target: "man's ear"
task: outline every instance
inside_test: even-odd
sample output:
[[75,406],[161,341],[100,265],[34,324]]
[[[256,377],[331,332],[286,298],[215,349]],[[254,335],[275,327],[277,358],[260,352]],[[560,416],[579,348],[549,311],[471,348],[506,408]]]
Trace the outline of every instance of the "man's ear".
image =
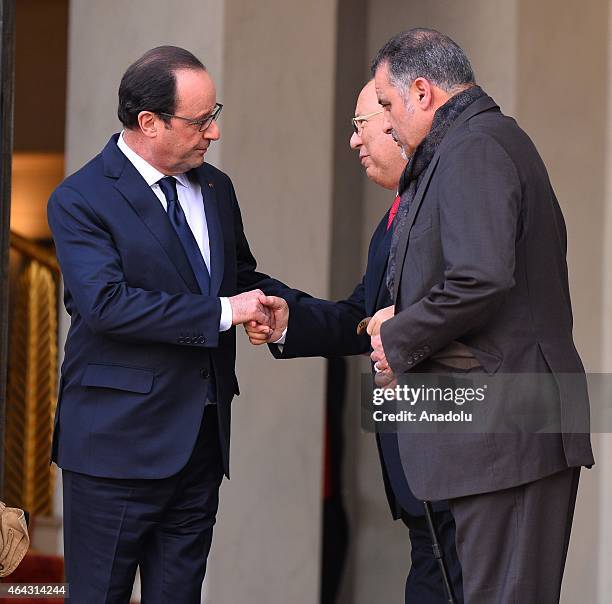
[[160,126],[160,122],[155,113],[148,111],[141,111],[138,115],[138,119],[137,117],[139,127],[144,136],[151,138],[155,138],[157,135],[157,130]]
[[417,77],[412,84],[414,98],[420,109],[424,111],[429,109],[433,102],[433,92],[431,83],[426,79],[422,77]]

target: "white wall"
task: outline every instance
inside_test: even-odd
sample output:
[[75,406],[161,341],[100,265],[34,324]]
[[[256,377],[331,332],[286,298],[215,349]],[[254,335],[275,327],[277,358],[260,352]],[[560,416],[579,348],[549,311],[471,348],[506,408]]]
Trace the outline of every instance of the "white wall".
[[[604,218],[603,222],[604,234],[604,250],[601,270],[602,294],[602,353],[601,372],[612,373],[612,44],[608,42],[607,62],[606,117],[602,129],[605,139],[605,158],[604,167],[605,173]],[[606,604],[612,591],[612,573],[610,573],[610,562],[612,558],[612,519],[609,511],[612,507],[612,474],[609,470],[612,466],[612,435],[607,433],[599,435],[597,457],[600,493],[599,498],[599,512],[593,520],[597,527],[597,538],[592,545],[597,557],[597,568],[598,604]],[[608,2],[607,41],[612,40],[612,2]]]

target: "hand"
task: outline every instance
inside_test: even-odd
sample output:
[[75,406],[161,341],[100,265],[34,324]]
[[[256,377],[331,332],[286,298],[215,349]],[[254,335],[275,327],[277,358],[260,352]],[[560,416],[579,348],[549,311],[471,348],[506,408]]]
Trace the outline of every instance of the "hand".
[[372,318],[369,322],[367,328],[367,332],[369,336],[379,335],[382,323],[383,323],[393,317],[395,309],[393,305],[391,305],[376,312]]
[[272,325],[261,324],[255,321],[250,321],[244,325],[245,329],[250,341],[254,345],[259,345],[276,341],[281,337],[288,324],[289,312],[289,308],[287,303],[284,299],[273,296],[265,296],[261,295],[260,302],[271,312],[272,318]]
[[371,344],[373,351],[370,356],[372,361],[374,362],[375,376],[375,381],[378,386],[388,386],[395,378],[394,374],[388,363],[380,335],[375,335],[371,337]]
[[228,298],[232,309],[232,325],[236,325],[252,321],[272,327],[273,318],[270,310],[262,304],[261,297],[266,298],[261,290],[256,289],[233,296]]

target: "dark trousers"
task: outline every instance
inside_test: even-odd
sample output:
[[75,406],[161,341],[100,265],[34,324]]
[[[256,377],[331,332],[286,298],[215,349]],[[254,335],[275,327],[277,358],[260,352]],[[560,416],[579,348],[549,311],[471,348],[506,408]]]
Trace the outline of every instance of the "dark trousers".
[[[405,604],[446,604],[448,600],[445,590],[439,565],[433,554],[431,535],[424,516],[412,516],[404,513],[401,518],[408,528],[411,545],[411,568],[406,582],[405,595]],[[440,544],[444,552],[444,557],[457,603],[462,604],[463,600],[462,571],[455,545],[455,524],[452,514],[446,510],[434,513],[434,519]]]
[[571,468],[539,480],[510,489],[449,500],[455,521],[457,550],[463,571],[465,604],[555,604],[559,602],[562,579],[569,541],[580,472],[580,468]]
[[142,604],[199,603],[218,505],[218,494],[223,474],[218,434],[216,406],[207,405],[197,441],[187,465],[177,474],[167,478],[152,480],[101,478],[63,470],[64,546],[67,581],[69,585],[71,604],[129,603],[137,566],[141,566]]

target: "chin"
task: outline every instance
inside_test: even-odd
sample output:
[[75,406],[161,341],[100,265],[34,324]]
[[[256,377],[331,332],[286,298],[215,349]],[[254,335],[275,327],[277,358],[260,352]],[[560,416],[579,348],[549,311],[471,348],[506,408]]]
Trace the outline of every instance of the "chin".
[[192,169],[197,168],[203,165],[205,161],[205,156],[204,155],[200,156],[197,156],[192,159],[188,162],[185,163],[189,165],[188,169]]

